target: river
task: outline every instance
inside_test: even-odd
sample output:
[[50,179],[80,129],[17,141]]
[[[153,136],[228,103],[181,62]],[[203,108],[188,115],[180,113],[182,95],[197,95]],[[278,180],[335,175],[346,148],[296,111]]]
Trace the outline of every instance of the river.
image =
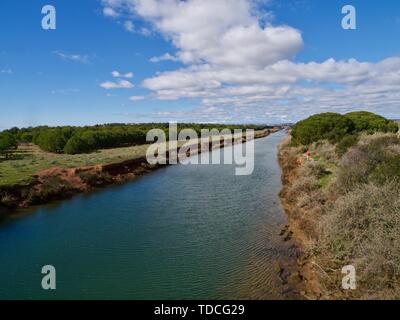
[[[290,291],[279,278],[276,268],[278,262],[294,260],[294,249],[289,243],[285,243],[279,233],[287,221],[278,196],[281,186],[281,173],[277,160],[277,146],[286,133],[280,132],[256,141],[255,170],[251,176],[235,176],[233,165],[171,166],[158,170],[135,181],[119,186],[112,187],[65,201],[24,211],[0,224],[0,299],[229,299],[286,299],[285,292]],[[56,268],[57,290],[47,292],[41,288],[41,268],[45,265],[52,265]]]

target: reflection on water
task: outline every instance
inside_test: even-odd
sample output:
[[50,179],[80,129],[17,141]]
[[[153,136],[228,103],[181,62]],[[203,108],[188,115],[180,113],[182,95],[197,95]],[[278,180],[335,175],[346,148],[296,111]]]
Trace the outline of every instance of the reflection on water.
[[[276,272],[277,262],[284,260],[293,260],[294,250],[278,235],[286,220],[278,196],[281,186],[281,173],[277,162],[276,148],[285,133],[279,133],[256,141],[255,171],[252,176],[234,176],[235,167],[227,165],[187,166],[172,166],[155,172],[134,182],[104,190],[50,206],[38,208],[25,217],[0,225],[0,260],[2,264],[0,271],[0,298],[34,298],[49,299],[59,298],[156,299],[190,299],[239,298],[274,299],[285,298],[283,291],[287,290],[282,284]],[[57,290],[52,293],[41,290],[41,267],[48,264],[54,265],[57,270]]]

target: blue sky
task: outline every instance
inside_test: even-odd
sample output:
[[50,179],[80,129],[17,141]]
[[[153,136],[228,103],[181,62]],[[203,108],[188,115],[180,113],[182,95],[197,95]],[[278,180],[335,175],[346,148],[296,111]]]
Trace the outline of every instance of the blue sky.
[[[295,121],[315,112],[330,111],[344,112],[357,109],[367,109],[387,116],[400,118],[400,40],[400,2],[394,0],[374,1],[299,0],[285,1],[218,0],[223,11],[216,14],[210,1],[189,0],[183,4],[173,0],[123,0],[43,1],[1,0],[0,5],[0,112],[0,130],[11,126],[52,125],[77,125],[118,122],[166,121],[170,120],[204,122],[261,122],[265,123]],[[357,30],[343,30],[341,26],[341,8],[346,4],[352,4],[357,10]],[[55,6],[57,13],[57,30],[46,30],[41,29],[41,7],[47,4]],[[125,88],[110,88],[109,83],[118,84],[125,83]],[[170,59],[150,59],[167,55]]]

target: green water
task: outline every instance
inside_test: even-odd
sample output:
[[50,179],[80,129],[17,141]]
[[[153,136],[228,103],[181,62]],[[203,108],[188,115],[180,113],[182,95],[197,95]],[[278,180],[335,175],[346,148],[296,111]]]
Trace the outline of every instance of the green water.
[[[0,298],[43,299],[188,299],[284,298],[282,285],[274,269],[275,262],[285,259],[291,259],[292,251],[278,235],[286,220],[278,196],[281,186],[280,178],[281,174],[276,158],[277,146],[285,133],[279,133],[256,141],[255,171],[251,176],[235,176],[233,165],[171,166],[124,185],[105,189],[89,195],[75,197],[70,200],[24,212],[0,225]],[[41,268],[45,265],[54,265],[57,271],[57,288],[54,292],[41,290]]]

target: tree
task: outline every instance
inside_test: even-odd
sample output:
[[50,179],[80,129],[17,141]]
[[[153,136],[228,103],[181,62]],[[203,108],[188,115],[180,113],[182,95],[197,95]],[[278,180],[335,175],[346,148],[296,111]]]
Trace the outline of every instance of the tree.
[[295,145],[307,145],[322,140],[328,140],[335,143],[341,140],[345,136],[352,133],[354,129],[354,125],[352,121],[344,116],[336,113],[323,113],[321,114],[317,114],[297,123],[293,128],[292,133],[292,143]]
[[49,129],[41,131],[36,139],[35,143],[41,148],[46,151],[52,152],[59,153],[63,152],[64,147],[66,143],[66,140],[64,135],[61,129],[57,128],[53,129]]
[[377,132],[390,132],[395,133],[399,130],[398,124],[394,121],[389,120],[379,115],[369,112],[361,111],[363,112],[355,112],[349,113],[345,115],[348,119],[352,120],[355,126],[355,130],[358,132],[366,132],[370,134]]
[[72,154],[70,155],[85,153],[89,151],[89,147],[85,141],[78,136],[72,136],[74,137],[70,138],[64,148],[64,152],[67,154]]
[[17,149],[17,142],[16,140],[11,133],[5,132],[1,133],[0,134],[0,154],[5,155],[6,159],[8,159],[9,155],[12,154],[13,151]]

